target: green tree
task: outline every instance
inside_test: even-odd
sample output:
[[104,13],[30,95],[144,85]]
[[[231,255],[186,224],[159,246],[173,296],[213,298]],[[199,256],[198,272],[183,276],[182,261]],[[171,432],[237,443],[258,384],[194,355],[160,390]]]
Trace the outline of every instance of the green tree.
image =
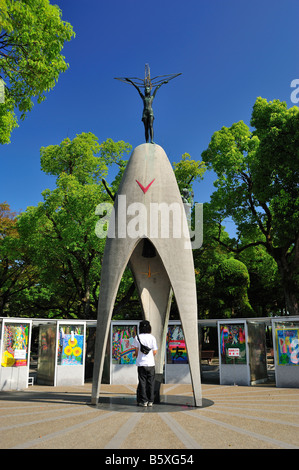
[[[205,203],[203,209],[204,218],[203,231],[203,242],[202,247],[193,251],[198,303],[198,316],[203,319],[208,318],[218,318],[222,316],[222,314],[219,310],[219,300],[215,296],[215,272],[219,264],[228,257],[227,250],[217,243],[216,239],[218,235],[219,227],[218,220],[214,217],[215,213],[211,210],[211,206],[209,203]],[[226,236],[224,229],[220,224],[220,229],[222,233],[222,237]]]
[[[21,311],[24,315],[65,317],[96,318],[102,259],[105,241],[96,237],[95,228],[99,219],[95,212],[97,205],[103,202],[111,202],[117,191],[120,180],[127,163],[126,157],[132,146],[121,141],[116,143],[110,138],[99,145],[97,137],[90,133],[82,133],[71,140],[66,138],[59,144],[41,148],[41,167],[44,172],[57,177],[55,189],[42,191],[43,201],[36,207],[30,207],[18,217],[17,225],[21,243],[38,273],[38,278],[34,284],[21,292],[10,305],[10,314]],[[140,315],[140,308],[133,278],[130,270],[126,269],[119,288],[113,314],[114,318],[132,318]],[[187,162],[190,171],[184,171],[188,181],[182,186],[192,188],[191,183],[199,177],[198,168],[199,162],[191,163]],[[109,185],[106,180],[111,181],[110,170],[113,167],[117,169],[115,177]],[[183,170],[185,159],[179,167]]]
[[20,118],[24,119],[28,111],[32,110],[33,102],[32,98],[36,98],[38,103],[42,102],[46,96],[46,92],[53,88],[59,77],[60,73],[65,71],[68,67],[64,57],[61,52],[66,41],[70,41],[74,34],[72,26],[61,19],[62,13],[58,6],[50,4],[49,0],[0,0],[0,76],[6,82],[5,96],[5,102],[0,105],[0,140],[2,144],[10,142],[10,137],[13,130],[17,125],[16,109],[20,112]]
[[232,258],[226,258],[218,266],[215,272],[215,281],[214,294],[217,299],[219,299],[219,310],[224,312],[229,309],[229,315],[226,316],[247,317],[256,316],[249,302],[248,295],[248,290],[250,283],[249,274],[246,265],[239,260]]
[[224,217],[232,216],[238,230],[238,239],[229,244],[222,241],[219,235],[218,240],[233,252],[239,253],[252,246],[264,246],[267,252],[276,262],[280,276],[288,312],[293,315],[298,315],[299,268],[299,110],[296,106],[288,110],[285,103],[275,100],[269,103],[264,99],[258,98],[253,108],[251,123],[255,128],[253,132],[241,121],[214,133],[207,150],[201,155],[209,168],[213,168],[217,175],[216,189],[211,198],[211,202],[217,207],[221,207]]
[[[224,244],[224,240],[227,245],[230,241],[229,236],[224,227],[221,211],[215,211],[215,207],[210,203],[204,203],[204,209],[203,244],[201,248],[194,250],[194,257],[195,273],[197,288],[199,319],[214,318],[251,316],[255,315],[248,298],[249,280],[249,275],[246,264],[237,260],[237,255],[228,251]],[[220,236],[223,244],[217,243]]]
[[192,192],[193,184],[197,181],[202,180],[205,172],[206,171],[206,167],[204,162],[199,160],[192,160],[190,154],[184,153],[181,158],[180,162],[174,162],[173,165],[175,175],[179,188],[181,192],[185,188]]
[[[28,302],[35,305],[35,310],[47,311],[51,315],[56,316],[60,315],[84,318],[95,318],[97,306],[101,268],[101,264],[105,241],[96,237],[95,228],[99,217],[94,213],[97,205],[108,200],[108,196],[103,185],[97,182],[108,173],[108,169],[116,160],[120,160],[120,154],[112,154],[109,150],[118,148],[128,153],[132,147],[124,142],[114,143],[110,139],[99,146],[96,136],[90,133],[82,133],[72,140],[66,139],[59,145],[41,148],[41,164],[44,171],[57,176],[57,187],[51,191],[47,189],[42,193],[44,201],[37,206],[28,208],[18,219],[18,229],[23,243],[29,252],[33,264],[37,267],[39,274],[39,284],[26,293]],[[125,295],[121,288],[119,296]]]
[[0,316],[6,316],[7,311],[11,311],[15,299],[19,297],[21,293],[34,285],[37,280],[37,274],[36,269],[32,266],[28,257],[26,251],[22,250],[19,235],[17,228],[17,221],[16,214],[11,212],[10,207],[7,203],[1,203],[0,206]]

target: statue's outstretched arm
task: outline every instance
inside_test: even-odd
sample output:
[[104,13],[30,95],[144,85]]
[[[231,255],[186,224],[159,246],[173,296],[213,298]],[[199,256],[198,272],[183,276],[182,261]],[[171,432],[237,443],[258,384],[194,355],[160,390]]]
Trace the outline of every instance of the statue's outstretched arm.
[[167,84],[169,80],[166,80],[164,81],[156,87],[154,91],[152,96],[155,97],[156,93],[160,87],[164,84]]
[[128,78],[124,78],[124,80],[125,80],[133,85],[137,90],[141,98],[144,99],[144,95],[141,92],[139,88],[132,80]]

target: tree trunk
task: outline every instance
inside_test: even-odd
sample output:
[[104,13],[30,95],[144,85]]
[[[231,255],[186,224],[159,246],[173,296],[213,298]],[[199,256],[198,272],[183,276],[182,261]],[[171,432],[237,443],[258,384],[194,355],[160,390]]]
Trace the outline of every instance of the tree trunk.
[[284,291],[287,309],[289,314],[293,316],[295,315],[299,315],[298,300],[296,293],[297,292],[293,292],[289,287],[289,285],[284,285]]
[[295,273],[290,264],[287,260],[285,255],[281,255],[276,261],[278,266],[279,271],[282,281],[282,286],[284,291],[286,306],[288,314],[294,316],[299,315],[298,296],[298,289],[296,285],[294,280],[295,276]]

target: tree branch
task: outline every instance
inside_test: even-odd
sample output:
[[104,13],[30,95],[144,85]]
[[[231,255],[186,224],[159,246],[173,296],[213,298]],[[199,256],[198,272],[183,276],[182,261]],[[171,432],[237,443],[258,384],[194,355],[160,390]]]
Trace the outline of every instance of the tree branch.
[[135,282],[133,281],[130,286],[127,292],[124,296],[118,303],[115,307],[113,313],[114,314],[115,314],[129,301],[135,290]]
[[241,172],[241,175],[243,180],[247,186],[248,192],[248,198],[251,211],[254,216],[261,231],[266,238],[267,242],[271,243],[269,238],[272,220],[272,216],[270,211],[266,204],[259,201],[258,202],[265,212],[267,219],[266,230],[261,220],[258,215],[255,207],[254,204],[252,196],[252,180],[250,176],[243,172]]
[[106,191],[112,200],[115,201],[115,195],[113,195],[108,187],[106,182],[104,178],[102,178],[102,182],[106,190]]
[[261,241],[255,242],[250,243],[243,246],[239,248],[234,248],[226,244],[219,239],[220,238],[213,237],[214,240],[218,242],[221,246],[225,247],[227,250],[235,253],[238,254],[250,247],[257,246],[263,246],[267,247],[267,245],[266,243]]

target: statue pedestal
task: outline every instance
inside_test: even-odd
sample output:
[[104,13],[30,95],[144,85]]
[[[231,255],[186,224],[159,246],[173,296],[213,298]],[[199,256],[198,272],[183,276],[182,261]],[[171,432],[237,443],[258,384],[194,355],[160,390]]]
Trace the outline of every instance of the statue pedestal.
[[[103,369],[103,363],[114,303],[123,273],[127,265],[131,268],[140,299],[143,317],[152,324],[152,333],[156,338],[158,345],[158,352],[156,358],[156,399],[160,400],[164,356],[164,347],[169,316],[171,296],[175,296],[187,349],[195,406],[202,407],[202,402],[199,360],[197,313],[197,300],[193,256],[185,210],[173,170],[165,152],[158,144],[142,144],[133,151],[126,168],[115,200],[114,209],[115,217],[112,234],[108,231],[103,259],[99,303],[92,398],[98,397]],[[155,256],[150,258],[143,256],[144,238],[148,238],[154,248]]]
[[163,390],[163,374],[156,374],[155,377],[155,395],[154,402],[155,404],[159,404],[161,400],[160,401],[160,396]]

